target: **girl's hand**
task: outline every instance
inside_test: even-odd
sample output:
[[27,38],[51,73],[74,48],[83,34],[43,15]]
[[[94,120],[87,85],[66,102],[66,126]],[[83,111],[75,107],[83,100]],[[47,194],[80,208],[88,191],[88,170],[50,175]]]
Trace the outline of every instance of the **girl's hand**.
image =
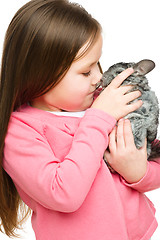
[[146,150],[147,140],[144,145],[141,149],[137,149],[135,145],[130,122],[128,119],[124,120],[125,119],[120,119],[118,123],[118,126],[114,128],[110,135],[109,144],[109,151],[105,151],[105,157],[108,162],[113,169],[117,172],[129,183],[135,183],[142,179],[146,172],[147,168],[147,148]]
[[121,86],[122,82],[130,75],[135,71],[131,68],[128,68],[114,78],[112,82],[106,87],[96,99],[93,103],[91,107],[99,109],[104,111],[112,116],[117,120],[125,116],[129,113],[136,110],[137,109],[142,105],[142,101],[140,100],[130,104],[127,103],[129,103],[135,99],[141,96],[141,92],[139,91],[127,92],[132,89],[133,86]]

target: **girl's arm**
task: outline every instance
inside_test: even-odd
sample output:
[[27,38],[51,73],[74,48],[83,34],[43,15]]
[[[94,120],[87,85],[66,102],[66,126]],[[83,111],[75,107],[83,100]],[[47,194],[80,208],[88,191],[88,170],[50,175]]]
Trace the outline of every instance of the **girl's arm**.
[[133,188],[138,191],[143,193],[146,192],[160,188],[160,158],[159,158],[155,160],[157,161],[151,161],[147,162],[147,169],[146,173],[142,179],[138,182],[137,183],[129,184],[123,179],[122,180],[125,185]]
[[[54,141],[58,141],[60,146],[58,151],[67,151],[67,154],[61,159],[58,158],[59,152],[53,151],[46,137],[46,127],[42,125],[40,121],[35,120],[31,118],[27,122],[25,117],[21,119],[19,115],[11,118],[8,134],[5,141],[4,156],[4,168],[11,177],[19,190],[25,192],[29,197],[35,201],[29,205],[33,210],[34,208],[33,203],[37,202],[47,208],[63,212],[74,212],[81,206],[87,195],[94,181],[98,171],[101,166],[104,151],[108,144],[108,135],[111,131],[116,123],[116,120],[112,117],[101,111],[93,109],[88,109],[82,119],[70,145],[70,142],[60,143],[66,140],[65,136],[69,134],[64,131],[56,127],[52,129],[52,144],[54,146]],[[66,147],[66,149],[62,149],[62,147]],[[48,131],[47,134],[51,135]]]
[[147,161],[147,157],[146,142],[142,148],[138,150],[135,145],[131,127],[130,121],[121,119],[118,123],[118,127],[114,129],[110,135],[109,146],[110,152],[106,151],[105,156],[107,160],[114,170],[118,172],[122,176],[122,180],[124,184],[133,188],[141,192],[149,191],[160,187],[160,158],[155,161]]

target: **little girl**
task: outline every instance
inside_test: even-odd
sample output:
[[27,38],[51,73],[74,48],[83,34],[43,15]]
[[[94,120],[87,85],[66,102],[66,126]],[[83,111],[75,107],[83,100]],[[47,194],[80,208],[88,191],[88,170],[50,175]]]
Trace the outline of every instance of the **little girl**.
[[[21,200],[32,210],[32,224],[37,240],[149,240],[157,226],[153,204],[145,197],[144,192],[160,187],[160,158],[147,162],[146,145],[138,150],[135,146],[129,120],[122,120],[125,115],[141,106],[142,102],[138,100],[131,104],[127,104],[140,96],[140,91],[128,92],[132,86],[121,86],[121,84],[129,75],[133,73],[133,69],[128,69],[118,75],[108,87],[94,100],[102,75],[99,61],[102,49],[101,25],[94,19],[81,7],[66,0],[31,0],[18,11],[9,25],[5,39],[2,61],[0,95],[0,140],[1,154],[0,189],[0,217],[4,232],[9,236],[15,236],[14,230],[21,224],[19,213],[20,209],[24,218],[27,214]],[[117,173],[111,173],[103,160],[103,155]],[[109,145],[109,151],[106,150]]]

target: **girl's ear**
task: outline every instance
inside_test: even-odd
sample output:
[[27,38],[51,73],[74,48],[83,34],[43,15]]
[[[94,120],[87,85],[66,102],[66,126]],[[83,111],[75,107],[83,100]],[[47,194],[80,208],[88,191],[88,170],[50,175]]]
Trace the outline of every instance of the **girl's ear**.
[[155,63],[151,60],[145,59],[143,60],[142,60],[134,65],[133,68],[136,74],[139,75],[144,75],[148,73],[155,68]]

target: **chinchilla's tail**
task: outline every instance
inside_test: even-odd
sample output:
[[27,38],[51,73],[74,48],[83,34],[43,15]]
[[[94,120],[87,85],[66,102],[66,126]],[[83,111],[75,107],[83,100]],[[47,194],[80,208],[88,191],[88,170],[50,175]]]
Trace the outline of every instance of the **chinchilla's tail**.
[[160,158],[160,140],[155,139],[157,140],[153,141],[152,145],[151,146],[151,153],[148,160],[153,160],[157,158]]

